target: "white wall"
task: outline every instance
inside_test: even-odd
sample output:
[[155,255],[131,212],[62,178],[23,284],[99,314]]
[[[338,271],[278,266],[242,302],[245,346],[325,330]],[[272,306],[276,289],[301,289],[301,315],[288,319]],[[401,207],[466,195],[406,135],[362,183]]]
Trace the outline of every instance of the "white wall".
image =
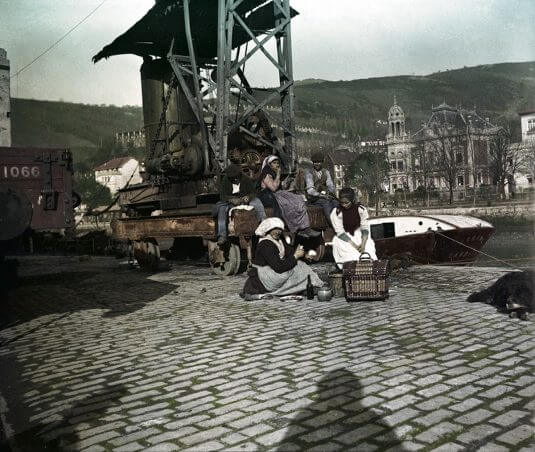
[[0,48],[0,146],[11,146],[11,133],[10,102],[10,64],[7,58],[7,52],[3,49]]
[[[531,140],[535,141],[535,112],[523,115],[522,114],[521,118],[522,142],[531,141]],[[529,131],[531,126],[531,132]]]
[[120,168],[100,171],[95,171],[95,178],[98,183],[108,187],[114,196],[120,189],[125,187],[127,183],[132,184],[140,183],[142,180],[139,173],[139,166],[137,160],[132,158]]

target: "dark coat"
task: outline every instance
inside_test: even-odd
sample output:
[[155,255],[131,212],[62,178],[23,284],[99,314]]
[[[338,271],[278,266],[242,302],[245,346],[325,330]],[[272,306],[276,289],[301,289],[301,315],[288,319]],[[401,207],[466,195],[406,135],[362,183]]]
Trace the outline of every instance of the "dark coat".
[[[278,273],[283,273],[292,269],[298,264],[293,254],[293,248],[285,244],[285,257],[281,259],[279,256],[279,251],[275,244],[267,240],[264,240],[258,244],[255,251],[255,255],[253,260],[253,264],[259,266],[268,266]],[[248,294],[255,294],[266,293],[267,289],[262,284],[258,276],[257,268],[254,267],[249,270],[248,275],[249,277],[246,282],[243,289],[243,293]]]
[[232,193],[232,182],[226,175],[221,178],[220,185],[220,194],[221,200],[226,201],[232,198],[247,196],[251,199],[256,197],[256,192],[255,188],[254,183],[251,179],[246,176],[242,174],[240,177],[240,189],[239,193]]

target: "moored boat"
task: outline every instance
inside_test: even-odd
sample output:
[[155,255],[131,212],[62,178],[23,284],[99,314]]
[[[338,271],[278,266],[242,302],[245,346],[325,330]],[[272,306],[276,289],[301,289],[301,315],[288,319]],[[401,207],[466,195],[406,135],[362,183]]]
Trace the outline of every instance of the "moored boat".
[[426,264],[432,264],[447,263],[461,265],[473,263],[482,248],[494,231],[494,227],[488,222],[471,216],[453,215],[405,215],[401,216],[377,217],[369,219],[371,233],[376,245],[378,257],[383,258],[405,257],[417,263]]

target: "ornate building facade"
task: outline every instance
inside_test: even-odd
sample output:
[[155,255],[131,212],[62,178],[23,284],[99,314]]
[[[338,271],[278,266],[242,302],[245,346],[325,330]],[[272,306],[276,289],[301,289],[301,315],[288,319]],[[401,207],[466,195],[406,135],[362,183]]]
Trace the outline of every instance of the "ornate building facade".
[[486,118],[479,116],[476,111],[448,105],[445,102],[436,107],[432,107],[431,116],[413,136],[405,128],[406,118],[402,109],[395,100],[388,114],[387,152],[390,169],[389,182],[389,191],[393,194],[396,190],[413,191],[421,187],[443,190],[449,189],[450,184],[455,190],[492,183],[489,171],[489,151],[490,141],[501,129],[493,124]]

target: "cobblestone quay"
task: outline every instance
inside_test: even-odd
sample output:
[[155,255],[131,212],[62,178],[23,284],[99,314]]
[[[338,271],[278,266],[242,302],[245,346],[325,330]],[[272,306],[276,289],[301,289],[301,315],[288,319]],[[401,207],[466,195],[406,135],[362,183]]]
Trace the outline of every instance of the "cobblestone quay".
[[130,269],[111,258],[94,258],[84,263],[75,258],[23,258],[20,269],[25,283],[1,304],[0,353],[0,414],[4,445],[18,451],[51,450],[117,451],[228,450],[324,451],[337,450],[447,451],[468,450],[534,450],[535,366],[535,321],[522,322],[497,313],[492,306],[465,303],[466,295],[500,277],[504,269],[474,268],[414,267],[394,276],[391,299],[384,302],[347,303],[342,298],[327,302],[244,302],[237,295],[245,279],[241,276],[221,280],[204,267],[182,266],[153,275]]

